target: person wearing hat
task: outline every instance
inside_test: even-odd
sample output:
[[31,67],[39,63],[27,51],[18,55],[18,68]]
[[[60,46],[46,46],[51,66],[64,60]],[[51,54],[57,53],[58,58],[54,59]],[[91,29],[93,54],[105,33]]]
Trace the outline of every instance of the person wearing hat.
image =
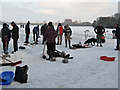
[[49,56],[50,57],[46,59],[48,60],[55,61],[56,59],[54,57],[55,49],[56,41],[55,40],[58,34],[57,33],[55,30],[53,24],[52,26],[52,22],[49,22],[48,24],[48,28],[47,28],[44,36],[47,42],[47,53]]
[[30,22],[28,21],[25,27],[26,40],[24,43],[29,43],[29,39],[30,29]]
[[12,36],[13,42],[14,51],[12,53],[16,52],[18,49],[18,45],[19,33],[19,28],[14,21],[12,22],[11,23],[11,24],[13,28],[11,32],[12,32]]
[[10,29],[9,29],[7,24],[5,23],[4,22],[3,27],[1,30],[1,36],[3,45],[3,49],[5,54],[8,54],[8,47],[11,36]]

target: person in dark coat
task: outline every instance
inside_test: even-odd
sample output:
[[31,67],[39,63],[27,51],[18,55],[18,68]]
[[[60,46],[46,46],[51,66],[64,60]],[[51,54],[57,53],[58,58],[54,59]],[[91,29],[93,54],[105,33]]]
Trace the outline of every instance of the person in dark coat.
[[37,25],[37,26],[33,28],[33,39],[34,41],[38,42],[39,30],[39,25]]
[[55,40],[57,36],[57,32],[55,30],[53,24],[52,26],[52,22],[49,22],[48,25],[48,27],[44,35],[46,40],[47,40],[47,50],[48,48],[47,52],[49,56],[50,57],[46,60],[56,61],[55,60],[53,57],[55,52],[55,47],[56,49],[55,44],[56,46],[56,41]]
[[25,27],[26,40],[24,43],[29,43],[29,39],[30,29],[30,23],[29,20]]
[[12,27],[13,26],[12,32],[11,30],[12,34],[12,37],[13,41],[14,51],[12,53],[16,52],[18,49],[18,45],[19,33],[19,28],[14,21],[12,22],[11,23]]
[[43,45],[46,40],[44,36],[45,32],[47,28],[48,27],[46,23],[42,26],[41,27],[41,35],[43,35],[43,39],[42,43]]
[[65,27],[64,25],[65,32],[64,30],[65,36],[65,44],[66,46],[64,47],[67,47],[67,40],[69,44],[69,48],[71,48],[71,39],[70,41],[71,37],[70,36],[72,35],[72,31],[70,27],[67,25]]
[[3,44],[3,49],[5,54],[8,54],[8,47],[11,36],[10,29],[9,29],[7,24],[5,23],[4,22],[3,27],[1,30],[1,36]]
[[118,24],[115,24],[116,32],[115,36],[116,36],[117,41],[117,45],[115,50],[119,50],[120,48],[119,49],[120,45],[120,28]]
[[99,43],[100,43],[100,46],[103,47],[102,45],[102,41],[103,33],[105,32],[105,28],[101,25],[103,24],[99,24],[99,26],[95,27],[94,31],[97,35],[97,48]]

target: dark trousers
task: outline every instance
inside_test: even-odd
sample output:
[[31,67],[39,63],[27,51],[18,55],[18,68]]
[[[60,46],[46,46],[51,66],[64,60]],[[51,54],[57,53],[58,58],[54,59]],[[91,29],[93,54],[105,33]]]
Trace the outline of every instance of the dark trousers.
[[67,48],[67,40],[69,44],[69,47],[71,47],[70,35],[66,35],[68,36],[65,36],[65,44]]
[[100,45],[102,45],[102,39],[103,35],[98,34],[97,37],[97,46],[100,42]]
[[43,39],[42,43],[43,45],[46,40],[46,39],[43,34]]
[[18,49],[18,41],[17,43],[18,39],[13,39],[13,41],[14,51],[15,53]]
[[49,58],[52,58],[54,56],[55,52],[55,43],[47,43],[47,53],[49,56]]
[[38,33],[33,33],[33,40],[36,41],[38,40]]
[[58,40],[57,44],[60,45],[62,44],[62,34],[58,34]]
[[3,43],[3,49],[5,54],[9,53],[7,52],[8,50],[9,41],[5,42],[4,40]]
[[28,38],[29,40],[29,34],[26,34],[26,41],[24,41],[28,43],[29,42]]
[[117,39],[117,44],[116,49],[120,49],[119,47],[120,43],[120,38]]

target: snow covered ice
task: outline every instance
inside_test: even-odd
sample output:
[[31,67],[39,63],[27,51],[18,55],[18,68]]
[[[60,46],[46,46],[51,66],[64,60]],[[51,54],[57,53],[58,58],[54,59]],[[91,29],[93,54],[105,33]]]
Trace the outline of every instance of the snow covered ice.
[[[112,30],[114,29],[106,29],[107,33],[106,34],[106,41],[103,45],[103,47],[99,47],[93,46],[90,48],[73,50],[68,48],[69,47],[65,48],[64,37],[63,35],[63,39],[62,44],[61,46],[56,46],[57,50],[64,51],[74,57],[74,58],[69,60],[69,63],[65,64],[62,63],[63,58],[57,58],[56,62],[51,62],[44,59],[42,59],[43,46],[44,45],[40,44],[30,47],[26,46],[26,50],[20,50],[12,55],[13,54],[10,54],[11,56],[10,60],[14,61],[18,60],[22,60],[22,64],[17,65],[19,66],[28,65],[29,68],[28,73],[28,83],[23,84],[13,81],[11,85],[5,86],[1,86],[4,88],[118,88],[118,51],[114,50],[116,46],[116,39],[112,39]],[[94,29],[95,28],[91,27],[90,27],[70,26],[73,32],[72,37],[72,44],[79,44],[77,43],[81,42],[83,46],[85,39],[85,30],[90,30],[88,33],[88,38],[95,37]],[[114,62],[109,62],[103,61],[98,58],[103,55],[112,57],[112,56],[116,57]],[[25,35],[24,30],[20,28],[20,33],[19,46],[23,46],[23,43],[25,39]],[[7,71],[11,70],[15,72],[15,67],[5,66],[4,67],[0,67],[1,71],[0,73],[3,71]],[[12,39],[11,39],[9,47],[9,52],[13,52],[13,48]],[[32,33],[33,26],[31,26],[30,42],[33,42],[33,38]],[[42,35],[39,39],[39,43],[42,43]],[[2,62],[2,60],[0,57],[0,62]]]

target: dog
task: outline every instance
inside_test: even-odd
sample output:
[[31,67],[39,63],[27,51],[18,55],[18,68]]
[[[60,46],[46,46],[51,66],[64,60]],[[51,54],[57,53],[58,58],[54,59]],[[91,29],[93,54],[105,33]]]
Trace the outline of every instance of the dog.
[[92,38],[89,39],[84,42],[84,44],[88,44],[88,46],[90,42],[92,46],[94,46],[97,40],[98,39]]

